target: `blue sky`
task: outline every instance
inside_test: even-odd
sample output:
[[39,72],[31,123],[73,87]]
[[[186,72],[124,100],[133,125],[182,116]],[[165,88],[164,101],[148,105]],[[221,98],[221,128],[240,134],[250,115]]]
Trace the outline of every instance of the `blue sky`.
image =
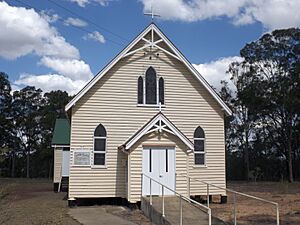
[[153,6],[155,11],[162,16],[154,21],[169,38],[212,85],[217,87],[220,80],[228,78],[225,72],[229,63],[234,60],[239,60],[239,51],[246,43],[259,38],[263,33],[278,28],[283,28],[300,25],[300,18],[297,11],[300,7],[299,1],[290,1],[268,0],[264,1],[250,0],[213,0],[209,1],[197,0],[186,1],[180,0],[60,0],[45,0],[41,1],[27,0],[8,0],[0,2],[0,11],[4,12],[0,18],[0,70],[7,73],[14,89],[20,88],[26,85],[34,85],[46,91],[58,89],[63,89],[74,94],[137,35],[150,23],[150,18],[143,14]]

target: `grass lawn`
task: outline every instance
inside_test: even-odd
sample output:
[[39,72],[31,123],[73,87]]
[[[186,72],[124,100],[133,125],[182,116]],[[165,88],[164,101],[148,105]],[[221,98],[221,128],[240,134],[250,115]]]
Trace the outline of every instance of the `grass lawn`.
[[[248,183],[246,182],[228,182],[227,184],[228,188],[232,189],[279,203],[280,217],[281,224],[289,224],[293,225],[300,224],[300,182],[291,183],[267,182]],[[237,224],[268,224],[276,224],[276,210],[275,206],[255,200],[250,199],[245,197],[237,196]],[[213,215],[227,222],[231,223],[233,220],[233,194],[228,192],[228,204],[211,204],[212,211]]]

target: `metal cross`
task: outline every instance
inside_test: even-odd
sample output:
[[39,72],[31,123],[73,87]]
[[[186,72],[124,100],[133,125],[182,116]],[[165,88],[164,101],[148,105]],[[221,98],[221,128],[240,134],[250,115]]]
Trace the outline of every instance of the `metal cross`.
[[155,14],[154,11],[153,6],[151,6],[151,12],[147,13],[144,13],[144,15],[151,16],[151,19],[153,23],[154,17],[160,17],[160,15],[159,14]]

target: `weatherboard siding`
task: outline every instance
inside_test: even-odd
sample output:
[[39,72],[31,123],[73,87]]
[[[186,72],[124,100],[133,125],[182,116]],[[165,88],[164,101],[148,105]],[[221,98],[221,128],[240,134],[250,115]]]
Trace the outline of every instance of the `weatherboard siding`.
[[53,182],[55,183],[59,183],[61,181],[61,177],[62,161],[62,148],[58,147],[55,147],[54,150],[54,167]]
[[[225,187],[225,163],[223,111],[216,101],[187,68],[184,64],[160,51],[154,53],[159,53],[159,57],[153,57],[149,61],[149,55],[142,50],[130,56],[122,59],[79,100],[72,108],[71,137],[71,161],[73,156],[72,152],[77,149],[93,149],[93,134],[97,125],[101,123],[105,126],[107,133],[107,155],[106,168],[73,167],[71,162],[69,187],[69,197],[126,197],[133,202],[140,200],[141,191],[142,151],[142,144],[131,151],[128,164],[130,169],[129,174],[128,191],[126,187],[126,166],[127,155],[116,148],[121,145],[154,116],[158,112],[158,108],[137,106],[137,80],[139,76],[144,74],[149,66],[153,66],[158,73],[158,77],[163,76],[165,83],[165,107],[162,111],[168,119],[192,141],[194,131],[199,124],[204,129],[206,137],[207,167],[197,168],[193,167],[193,154],[187,155],[184,145],[175,136],[165,140],[161,139],[162,144],[176,142],[176,165],[177,173],[188,173],[193,176]],[[187,183],[186,178],[177,176],[177,190],[182,193],[187,193]],[[192,188],[192,194],[202,194],[200,185],[195,184]],[[217,194],[225,194],[222,192],[213,191]],[[189,172],[186,168],[189,163]],[[150,139],[148,141],[155,141]]]

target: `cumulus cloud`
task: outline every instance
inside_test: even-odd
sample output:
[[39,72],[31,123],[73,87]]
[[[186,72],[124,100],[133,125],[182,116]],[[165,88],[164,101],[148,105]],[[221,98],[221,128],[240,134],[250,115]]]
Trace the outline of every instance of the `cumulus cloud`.
[[202,64],[192,64],[208,82],[208,83],[219,91],[221,88],[220,80],[224,80],[228,82],[230,88],[234,90],[235,89],[233,84],[231,80],[230,79],[230,75],[226,73],[231,62],[240,61],[238,62],[242,61],[242,58],[237,56],[233,56],[233,57],[220,58],[220,59],[206,63]]
[[48,92],[54,90],[61,90],[66,91],[70,94],[73,95],[77,93],[86,83],[88,81],[84,80],[73,80],[67,77],[57,74],[34,75],[31,74],[22,74],[15,82],[14,88],[18,90],[19,86],[24,85],[34,86],[43,90],[44,91]]
[[57,21],[60,18],[58,14],[54,13],[53,10],[42,10],[40,14],[42,18],[43,17],[48,23],[53,23]]
[[82,60],[72,59],[63,59],[57,58],[43,57],[40,62],[42,64],[49,68],[50,68],[62,75],[63,75],[74,80],[80,79],[83,80],[87,80],[92,78],[92,73],[90,69],[90,66],[83,61]]
[[70,26],[83,27],[84,27],[88,25],[86,22],[78,18],[74,18],[70,17],[65,20],[64,21],[64,25],[68,26],[72,25]]
[[39,14],[33,9],[27,9],[23,7],[10,6],[5,2],[0,2],[0,57],[10,60],[15,60],[20,57],[30,54],[34,54],[41,57],[39,64],[51,69],[51,73],[42,75],[26,74],[21,74],[19,78],[12,84],[15,90],[25,85],[30,85],[38,87],[45,91],[62,89],[74,94],[92,77],[90,66],[80,59],[80,54],[77,48],[65,40],[51,24],[59,17],[51,11],[44,11]]
[[152,4],[156,13],[159,13],[164,20],[177,20],[189,22],[225,17],[229,17],[234,25],[241,25],[250,24],[256,22],[262,23],[265,28],[270,30],[280,28],[285,28],[293,26],[300,26],[300,16],[299,12],[300,4],[300,0],[291,0],[287,1],[283,0],[208,0],[192,0],[188,1],[182,0],[140,0],[144,6],[144,12],[148,12],[151,8]]
[[98,32],[99,31],[93,31],[95,32],[89,33],[82,38],[86,40],[90,39],[101,43],[105,43],[106,41],[103,35]]
[[102,6],[107,6],[110,1],[113,1],[111,0],[70,0],[68,1],[76,3],[78,6],[82,7],[86,7],[85,6],[92,3],[101,5]]
[[[0,2],[0,43],[0,57],[12,60],[30,53],[34,53],[41,56],[45,55],[66,58],[79,58],[79,50],[69,43],[57,32],[55,28],[50,26],[47,20],[41,16],[32,9],[28,9],[21,7],[16,7],[10,6],[5,2]],[[64,48],[64,52],[60,50]]]

